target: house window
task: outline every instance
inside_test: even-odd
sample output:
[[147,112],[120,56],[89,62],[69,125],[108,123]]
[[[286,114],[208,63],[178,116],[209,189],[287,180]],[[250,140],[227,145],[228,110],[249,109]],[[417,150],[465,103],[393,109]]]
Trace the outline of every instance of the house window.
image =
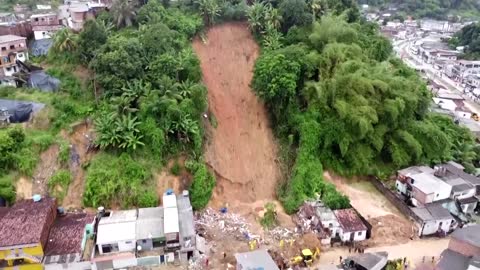
[[361,236],[362,234],[362,232],[360,231],[356,233],[358,234],[356,235]]
[[38,22],[38,18],[35,18],[34,21],[37,22]]
[[133,242],[131,241],[126,241],[125,244],[131,244]]
[[165,246],[165,241],[162,239],[153,239],[153,248],[158,248],[164,246]]
[[41,18],[42,23],[44,21],[46,20],[43,18]]
[[439,197],[439,194],[436,194],[436,197]]
[[10,45],[10,49],[14,49],[16,47],[14,45]]
[[145,240],[142,240],[142,243],[145,244],[147,243],[147,240],[143,239]]
[[104,244],[106,245],[102,245],[103,254],[104,253],[106,253],[115,252],[119,250],[118,245],[119,244]]
[[20,53],[16,55],[20,58],[23,58],[24,57],[23,53]]
[[6,51],[6,47],[2,47],[1,49],[2,51]]
[[53,21],[53,18],[49,18],[50,21]]
[[9,73],[11,71],[11,67],[6,67],[6,69]]

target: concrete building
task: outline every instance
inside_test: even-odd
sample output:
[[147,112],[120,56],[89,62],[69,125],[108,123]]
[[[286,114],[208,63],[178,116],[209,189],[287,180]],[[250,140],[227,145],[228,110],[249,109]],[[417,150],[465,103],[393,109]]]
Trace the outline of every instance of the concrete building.
[[411,208],[414,213],[422,220],[418,227],[418,235],[421,236],[430,235],[438,233],[446,234],[452,230],[455,224],[454,219],[448,210],[444,208],[439,204],[431,204],[424,207],[415,207]]
[[340,226],[340,230],[339,234],[341,239],[343,242],[362,241],[366,239],[367,233],[367,228],[357,213],[353,208],[348,209],[334,210],[334,213],[337,219]]
[[13,74],[21,70],[20,68],[15,61],[19,60],[23,62],[28,60],[28,49],[26,43],[26,38],[18,36],[10,35],[0,36],[0,86],[8,85],[12,86],[16,85]]
[[456,230],[451,237],[448,248],[442,252],[441,257],[434,270],[476,270],[480,269],[480,225],[475,225]]
[[59,7],[59,20],[66,26],[76,31],[80,31],[83,27],[83,26],[87,19],[94,18],[100,11],[104,10],[110,6],[112,2],[111,0],[95,0],[87,1],[73,0]]
[[49,39],[52,38],[56,31],[61,30],[62,26],[58,18],[57,14],[53,13],[49,13],[45,14],[35,14],[31,16],[30,21],[31,19],[32,28],[34,35],[35,40]]
[[410,180],[409,184],[412,189],[410,196],[413,205],[418,206],[426,205],[426,204],[446,199],[450,197],[452,187],[439,179],[433,175],[426,173],[422,173],[410,176]]
[[138,218],[136,224],[136,244],[140,251],[146,251],[165,246],[165,237],[163,227],[158,225],[164,223],[163,218],[164,217],[163,208],[159,207],[154,208],[142,208],[138,209]]
[[271,257],[265,249],[261,249],[242,253],[236,253],[235,258],[237,262],[236,269],[239,270],[256,269],[275,270],[279,270],[278,266],[275,263]]
[[153,250],[159,253],[162,261],[173,260],[177,260],[181,262],[186,262],[193,256],[196,251],[196,234],[194,226],[193,211],[189,198],[188,191],[184,191],[181,195],[177,196],[171,191],[167,191],[162,198],[163,207],[143,208],[133,210],[115,211],[107,213],[100,217],[100,221],[98,222],[96,246],[100,255],[115,253],[128,252],[132,254],[136,251],[139,256]]
[[120,252],[130,251],[134,251],[136,247],[136,230],[137,210],[127,210],[123,211],[112,211],[101,218],[98,224],[96,245],[100,254]]

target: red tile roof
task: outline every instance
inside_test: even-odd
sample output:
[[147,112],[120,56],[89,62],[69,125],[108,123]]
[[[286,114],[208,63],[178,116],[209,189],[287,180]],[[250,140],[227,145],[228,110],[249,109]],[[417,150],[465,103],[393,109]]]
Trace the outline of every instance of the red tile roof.
[[49,198],[42,198],[41,202],[34,202],[31,200],[25,200],[17,202],[0,221],[0,248],[9,246],[42,243],[43,248],[45,246],[49,231],[56,217],[56,203],[55,199]]
[[360,218],[357,213],[353,208],[348,209],[336,210],[335,209],[334,213],[337,218],[338,221],[344,232],[352,232],[368,230],[366,226]]
[[81,244],[84,232],[85,225],[92,222],[94,218],[93,214],[79,213],[74,214],[72,213],[61,217],[57,217],[56,221],[50,231],[46,248],[45,249],[45,256],[73,254],[81,252]]

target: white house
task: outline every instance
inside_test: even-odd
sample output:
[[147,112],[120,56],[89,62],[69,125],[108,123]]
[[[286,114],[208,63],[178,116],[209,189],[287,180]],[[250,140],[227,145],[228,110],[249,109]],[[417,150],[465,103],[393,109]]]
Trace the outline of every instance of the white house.
[[410,208],[422,221],[417,223],[418,227],[419,236],[427,235],[431,235],[439,232],[448,233],[454,225],[454,219],[448,210],[444,208],[439,204],[431,204],[424,207],[416,207]]
[[137,210],[125,210],[123,211],[116,211],[110,212],[110,214],[101,218],[98,224],[97,235],[97,240],[96,244],[100,254],[119,252],[134,251],[136,247],[136,228]]
[[336,210],[334,212],[340,226],[339,234],[342,241],[344,242],[361,241],[366,239],[368,229],[361,219],[357,213],[353,208],[346,209]]
[[398,192],[406,196],[410,196],[411,191],[412,190],[407,187],[410,183],[410,178],[411,176],[423,173],[432,173],[433,175],[434,170],[431,168],[427,166],[413,166],[398,171],[397,174],[396,187]]

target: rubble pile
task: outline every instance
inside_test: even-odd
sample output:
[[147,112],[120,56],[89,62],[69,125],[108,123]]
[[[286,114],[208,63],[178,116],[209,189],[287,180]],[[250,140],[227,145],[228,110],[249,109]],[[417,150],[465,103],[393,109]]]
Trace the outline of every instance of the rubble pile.
[[225,233],[231,235],[240,240],[245,239],[243,240],[259,239],[261,236],[253,235],[250,231],[250,224],[241,216],[237,214],[227,212],[223,213],[216,211],[210,208],[208,208],[203,211],[196,214],[195,223],[196,228],[198,232],[203,232],[212,231]]
[[305,202],[299,209],[292,219],[296,225],[300,233],[304,233],[311,232],[318,233],[323,231],[322,223],[319,218],[316,214],[316,211],[313,203]]
[[300,234],[297,231],[299,230],[295,229],[294,231],[289,229],[280,227],[277,227],[273,229],[268,231],[269,237],[275,240],[290,239],[299,237]]

